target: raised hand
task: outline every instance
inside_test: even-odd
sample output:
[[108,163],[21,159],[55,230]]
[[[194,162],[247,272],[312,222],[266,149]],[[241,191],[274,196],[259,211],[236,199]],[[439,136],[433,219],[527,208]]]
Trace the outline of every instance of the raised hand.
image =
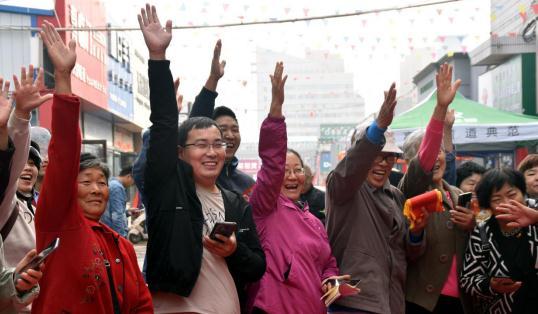
[[42,26],[42,30],[40,33],[42,39],[47,49],[50,58],[54,66],[55,74],[60,74],[69,76],[76,63],[76,43],[72,38],[67,46],[65,45],[62,39],[52,24],[47,21],[46,20]]
[[12,101],[8,98],[8,94],[10,86],[10,81],[7,80],[4,82],[3,78],[0,77],[0,129],[4,129],[7,128],[7,125],[12,108]]
[[217,87],[218,82],[224,74],[224,69],[226,64],[225,60],[220,61],[221,50],[222,46],[220,38],[215,45],[213,56],[212,58],[210,74],[208,78],[204,87],[209,90],[215,92]]
[[44,73],[42,68],[39,69],[37,79],[34,80],[34,66],[29,64],[28,73],[24,67],[21,68],[21,76],[20,81],[16,75],[13,75],[13,79],[15,87],[15,91],[13,95],[16,104],[15,113],[19,118],[29,119],[31,111],[37,108],[45,102],[53,97],[52,93],[41,96],[40,92],[44,87]]
[[167,19],[165,28],[163,29],[159,20],[155,6],[146,5],[146,9],[142,8],[141,10],[141,14],[138,15],[138,19],[141,31],[142,31],[144,39],[149,51],[150,60],[166,60],[166,50],[170,43],[172,38],[172,21]]
[[286,75],[282,78],[283,72],[283,62],[277,62],[275,66],[274,74],[270,76],[272,87],[272,98],[269,115],[273,117],[282,117],[282,107],[284,100],[284,87],[288,76]]
[[461,84],[461,80],[457,80],[452,84],[452,74],[453,70],[452,66],[445,63],[446,64],[442,64],[436,76],[437,94],[437,105],[442,107],[447,108],[453,100],[457,91]]
[[226,63],[226,61],[224,60],[220,61],[220,59],[222,44],[221,40],[219,39],[215,45],[214,52],[212,60],[210,76],[219,79],[224,75],[224,71]]
[[381,107],[377,117],[376,122],[379,128],[384,129],[388,128],[392,122],[394,115],[394,110],[397,102],[396,99],[396,94],[397,92],[395,87],[395,83],[392,83],[388,91],[384,91],[384,101]]

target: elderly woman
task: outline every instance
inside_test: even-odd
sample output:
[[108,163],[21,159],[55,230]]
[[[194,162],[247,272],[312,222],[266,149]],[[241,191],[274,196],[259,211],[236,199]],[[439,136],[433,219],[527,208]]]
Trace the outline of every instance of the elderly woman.
[[538,226],[534,225],[524,227],[514,226],[504,221],[498,220],[495,216],[510,209],[524,207],[524,197],[526,190],[525,180],[522,174],[512,169],[505,168],[500,170],[493,169],[485,173],[476,190],[477,196],[481,207],[491,209],[494,216],[474,230],[467,246],[461,277],[461,286],[478,300],[474,303],[482,306],[476,309],[474,313],[536,313],[538,306],[538,299],[535,294],[538,289]]
[[332,255],[326,233],[321,222],[308,210],[308,206],[300,202],[300,196],[305,179],[303,163],[298,153],[287,149],[287,138],[282,106],[284,99],[284,85],[287,77],[282,78],[283,68],[282,63],[277,63],[274,75],[271,76],[272,88],[272,100],[269,114],[263,123],[260,132],[259,151],[262,162],[262,167],[257,176],[257,181],[249,201],[252,205],[254,218],[267,260],[267,269],[254,296],[254,313],[295,313],[299,311],[303,313],[327,313],[324,304],[320,299],[323,294],[322,280],[338,275],[338,270],[335,259]]
[[53,100],[52,115],[52,138],[49,150],[49,164],[37,208],[36,220],[37,250],[41,250],[56,237],[60,237],[60,247],[47,259],[46,271],[41,281],[41,293],[34,303],[32,311],[38,313],[153,313],[151,297],[139,270],[136,256],[132,244],[98,221],[106,208],[109,193],[107,182],[109,171],[105,164],[94,158],[80,158],[81,140],[79,125],[80,100],[72,94],[70,81],[71,73],[76,61],[75,44],[72,40],[67,48],[50,22],[42,26],[41,36],[54,66],[56,89]]
[[446,164],[445,153],[441,148],[444,122],[448,107],[452,101],[460,84],[459,80],[452,84],[452,67],[444,63],[436,76],[437,88],[437,104],[424,134],[416,133],[410,135],[404,144],[404,157],[409,165],[408,171],[400,183],[400,188],[407,199],[434,189],[442,191],[444,212],[430,214],[423,234],[426,247],[422,255],[415,260],[409,262],[406,290],[407,313],[463,313],[463,308],[458,287],[458,270],[460,270],[469,232],[474,226],[474,218],[470,210],[456,206],[459,190],[447,184],[443,179]]

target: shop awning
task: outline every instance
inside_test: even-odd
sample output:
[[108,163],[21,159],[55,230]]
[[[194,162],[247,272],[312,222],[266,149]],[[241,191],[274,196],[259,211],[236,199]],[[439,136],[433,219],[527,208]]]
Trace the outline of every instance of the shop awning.
[[[529,141],[538,140],[538,117],[504,111],[483,105],[479,103],[465,98],[458,92],[450,108],[455,109],[456,115],[456,119],[453,130],[453,136],[454,144],[491,143],[510,142]],[[409,110],[394,118],[391,128],[395,134],[397,143],[402,146],[405,137],[415,130],[421,128],[425,128],[428,123],[436,103],[436,90],[426,100]]]

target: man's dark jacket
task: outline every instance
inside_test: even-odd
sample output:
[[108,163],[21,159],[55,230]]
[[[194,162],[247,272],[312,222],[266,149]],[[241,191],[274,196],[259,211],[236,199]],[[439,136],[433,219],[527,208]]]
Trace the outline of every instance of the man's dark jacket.
[[[177,158],[177,148],[178,115],[171,73],[169,69],[169,61],[149,61],[149,75],[151,115],[150,139],[144,182],[148,206],[152,214],[148,222],[149,236],[147,251],[147,280],[150,290],[175,293],[182,296],[189,296],[196,282],[200,271],[203,251],[202,240],[203,215],[201,204],[196,194],[191,166]],[[240,300],[244,300],[245,294],[244,283],[258,281],[265,273],[265,256],[259,242],[255,225],[252,219],[251,208],[240,195],[221,188],[224,204],[226,221],[233,221],[238,224],[237,241],[237,250],[225,260],[237,287]]]

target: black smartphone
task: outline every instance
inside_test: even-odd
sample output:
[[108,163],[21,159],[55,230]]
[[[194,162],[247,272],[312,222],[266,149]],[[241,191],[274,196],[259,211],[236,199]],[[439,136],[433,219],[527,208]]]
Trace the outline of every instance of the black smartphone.
[[216,222],[209,236],[211,238],[210,239],[221,242],[223,242],[214,235],[218,234],[222,235],[226,237],[230,237],[233,233],[237,231],[237,224],[234,222]]
[[458,206],[469,208],[469,205],[471,201],[472,197],[472,192],[465,192],[467,193],[463,193],[458,196]]
[[59,247],[60,240],[59,238],[55,238],[47,247],[32,259],[29,263],[22,267],[20,271],[15,276],[15,283],[18,278],[19,280],[20,273],[22,273],[30,269],[39,270],[40,265],[44,262],[49,255]]

